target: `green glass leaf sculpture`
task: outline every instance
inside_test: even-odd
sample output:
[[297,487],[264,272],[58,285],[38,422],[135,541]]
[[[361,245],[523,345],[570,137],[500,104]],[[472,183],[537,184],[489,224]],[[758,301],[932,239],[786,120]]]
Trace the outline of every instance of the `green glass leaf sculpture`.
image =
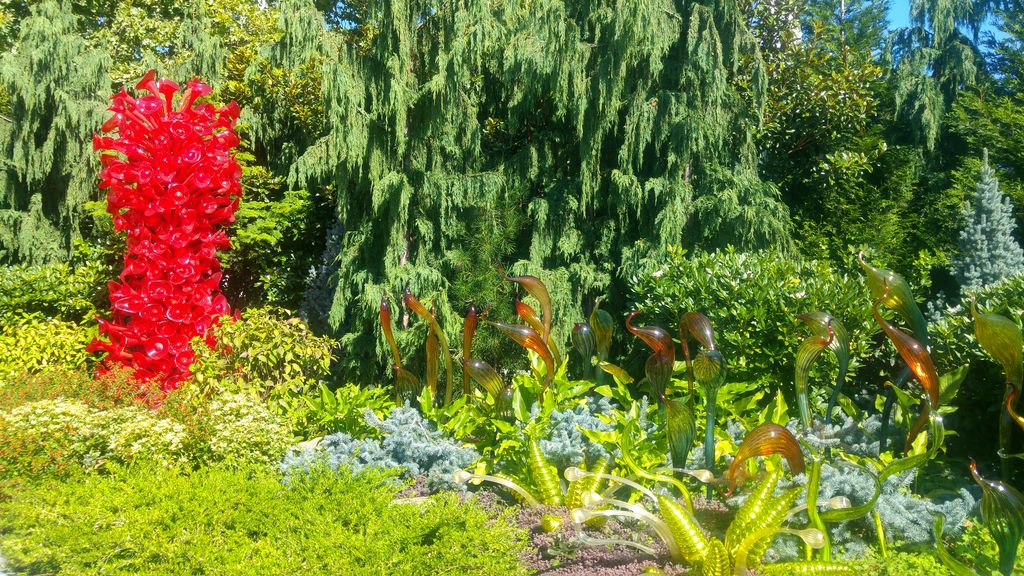
[[981,514],[983,522],[997,544],[999,551],[999,569],[1002,574],[1008,576],[1013,571],[1019,546],[1024,532],[1024,495],[1011,486],[1000,481],[990,481],[982,478],[978,472],[976,463],[972,460],[970,466],[970,470],[975,482],[982,488]]
[[596,347],[596,340],[592,328],[586,323],[575,323],[572,333],[573,346],[582,359],[588,376],[592,375],[592,365]]
[[770,422],[759,425],[748,433],[741,444],[726,474],[729,484],[728,494],[732,493],[738,480],[744,475],[744,462],[752,457],[779,454],[785,458],[793,475],[803,473],[805,466],[804,458],[797,440],[789,430],[782,426]]
[[662,517],[679,549],[682,559],[691,565],[696,565],[702,562],[711,544],[701,528],[690,512],[671,499],[663,495],[658,495],[658,502]]
[[589,324],[593,331],[596,342],[596,350],[599,362],[607,361],[610,353],[610,347],[613,333],[614,325],[613,319],[609,313],[599,308],[599,301],[598,299],[589,319]]
[[494,368],[484,361],[477,359],[467,359],[464,364],[466,371],[470,378],[486,392],[497,401],[501,394],[503,387],[501,380]]
[[858,572],[857,567],[844,564],[820,561],[806,561],[804,562],[786,562],[764,565],[758,568],[758,572],[766,576],[855,576]]
[[379,315],[382,328],[387,342],[391,350],[393,360],[393,364],[401,366],[401,355],[393,334],[393,324],[391,311],[386,298],[382,296]]
[[732,571],[732,564],[730,556],[723,543],[716,538],[711,540],[701,568],[700,576],[729,576]]
[[893,343],[898,352],[919,382],[927,394],[930,408],[934,410],[938,407],[940,391],[940,381],[930,355],[923,344],[884,319],[879,312],[879,304],[885,300],[888,292],[884,289],[881,295],[875,301],[873,307],[873,314],[876,321]]
[[[463,328],[463,355],[464,363],[472,358],[472,352],[473,342],[478,323],[478,314],[477,310],[473,304],[471,304],[464,319]],[[463,375],[464,388],[463,390],[464,394],[469,394],[470,390],[470,375],[464,364]]]
[[531,477],[541,497],[540,499],[543,504],[550,506],[560,506],[563,502],[563,495],[556,469],[545,458],[536,439],[531,439],[529,445],[529,458],[528,465]]
[[1022,386],[1024,367],[1024,341],[1020,327],[1009,319],[1000,315],[979,313],[973,300],[971,308],[975,323],[975,331],[979,344],[995,359],[1002,365],[1008,383],[1018,389]]
[[782,477],[782,473],[778,471],[768,471],[761,480],[748,495],[747,498],[737,511],[726,532],[725,544],[731,555],[735,553],[744,536],[754,530],[750,529],[765,515],[766,506],[773,497],[777,485]]
[[546,373],[544,377],[544,388],[548,386],[554,377],[555,365],[554,360],[546,344],[538,332],[528,326],[498,323],[486,321],[489,324],[500,330],[505,335],[525,348],[538,354],[544,362],[546,369]]
[[813,311],[796,317],[802,321],[811,329],[812,333],[820,337],[827,337],[829,327],[831,327],[833,336],[829,349],[836,356],[838,365],[838,373],[835,385],[832,391],[826,411],[826,421],[831,423],[831,417],[838,400],[842,387],[844,386],[849,367],[850,357],[850,344],[849,335],[842,323],[828,313],[820,311]]
[[403,298],[405,305],[424,320],[428,322],[433,332],[439,348],[439,352],[444,355],[445,367],[447,380],[446,381],[447,385],[445,393],[445,406],[451,402],[454,385],[453,359],[446,335],[432,314],[413,296],[408,288],[406,288]]
[[695,440],[697,432],[696,423],[693,413],[686,402],[678,399],[666,400],[667,419],[666,424],[670,454],[674,468],[685,468],[689,453]]
[[552,308],[550,295],[544,283],[538,278],[534,276],[527,275],[511,277],[504,273],[504,269],[499,266],[499,271],[506,280],[516,283],[523,287],[527,292],[537,300],[541,307],[541,311],[543,315],[543,330],[537,330],[545,342],[549,337],[552,318]]
[[915,301],[908,283],[901,275],[892,271],[875,267],[867,263],[861,253],[858,258],[860,264],[866,273],[868,286],[873,298],[882,300],[886,306],[897,311],[904,320],[910,327],[917,340],[927,347],[929,343],[927,323]]
[[835,340],[835,335],[830,322],[826,327],[826,336],[813,335],[804,340],[798,349],[796,356],[795,371],[795,387],[801,423],[805,430],[810,428],[811,422],[809,402],[808,381],[811,367],[822,351],[830,347]]
[[938,514],[935,519],[933,525],[933,533],[936,551],[936,555],[944,566],[955,576],[976,576],[975,572],[955,558],[946,548],[943,539],[943,531],[945,518],[942,514]]

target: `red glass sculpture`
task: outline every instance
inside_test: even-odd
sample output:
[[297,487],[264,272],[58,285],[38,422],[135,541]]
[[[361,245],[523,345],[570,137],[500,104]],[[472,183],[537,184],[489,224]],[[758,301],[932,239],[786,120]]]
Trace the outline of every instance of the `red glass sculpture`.
[[221,268],[216,252],[231,247],[223,227],[232,222],[241,194],[241,169],[231,152],[240,141],[233,128],[240,110],[234,102],[220,108],[197,100],[211,93],[211,88],[197,79],[190,80],[174,106],[180,86],[167,79],[155,80],[155,71],[150,70],[135,88],[150,94],[133,97],[123,89],[111,98],[112,117],[101,126],[102,133],[116,132],[116,136],[94,135],[93,150],[102,151],[99,187],[107,190],[107,207],[117,229],[128,233],[121,281],[108,283],[112,310],[111,320],[100,320],[100,336],[90,344],[89,350],[107,353],[97,372],[104,373],[116,364],[131,367],[139,381],[158,382],[162,390],[173,390],[189,377],[194,354],[189,342],[196,336],[208,336],[207,329],[231,310],[220,290]]

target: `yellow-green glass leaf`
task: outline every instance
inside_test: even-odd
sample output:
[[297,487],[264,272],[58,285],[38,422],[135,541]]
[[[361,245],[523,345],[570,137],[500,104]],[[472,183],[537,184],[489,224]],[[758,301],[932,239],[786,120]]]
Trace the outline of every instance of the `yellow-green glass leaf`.
[[700,575],[703,576],[729,576],[731,569],[731,562],[729,554],[724,545],[721,541],[716,538],[710,541],[710,545],[702,565]]
[[892,271],[875,267],[865,261],[862,253],[858,258],[861,266],[866,274],[868,286],[873,298],[877,299],[881,298],[886,306],[897,311],[910,327],[919,342],[928,347],[929,341],[927,323],[915,301],[908,283],[901,275]]
[[702,562],[709,549],[710,543],[699,525],[690,513],[674,501],[663,495],[659,495],[658,501],[662,516],[684,560],[691,565],[696,565]]
[[557,473],[553,466],[548,463],[542,452],[536,439],[531,439],[529,446],[529,468],[532,479],[540,495],[541,502],[549,506],[557,506],[562,505],[562,492]]
[[832,562],[805,561],[803,562],[787,562],[763,565],[758,568],[758,572],[766,576],[854,576],[857,572],[854,567],[844,564]]
[[751,525],[755,524],[758,519],[765,515],[777,485],[782,476],[781,471],[769,471],[749,495],[736,513],[726,532],[726,547],[733,555]]
[[1011,486],[1000,481],[990,481],[981,477],[977,470],[976,464],[972,459],[970,469],[975,482],[982,488],[981,514],[983,522],[997,544],[999,551],[999,569],[1002,574],[1008,576],[1014,568],[1018,550],[1024,531],[1024,495]]
[[972,312],[975,323],[975,331],[979,344],[995,359],[1002,365],[1008,382],[1018,389],[1022,386],[1022,371],[1024,371],[1024,344],[1020,327],[1009,319],[1001,315],[980,313],[977,311],[976,304],[972,301]]

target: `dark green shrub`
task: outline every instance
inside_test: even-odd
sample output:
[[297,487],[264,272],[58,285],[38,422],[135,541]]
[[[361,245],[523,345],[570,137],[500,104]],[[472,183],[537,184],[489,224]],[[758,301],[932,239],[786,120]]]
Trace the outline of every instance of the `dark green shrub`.
[[662,325],[675,336],[678,322],[683,313],[693,310],[705,313],[714,324],[717,343],[727,361],[729,382],[760,382],[770,390],[794,382],[794,353],[809,333],[796,316],[815,310],[827,311],[843,323],[851,337],[851,364],[845,390],[853,391],[859,378],[865,375],[864,363],[880,354],[891,355],[890,351],[880,347],[873,337],[879,331],[870,314],[872,301],[858,268],[851,264],[850,270],[840,271],[823,261],[805,260],[774,252],[738,253],[730,250],[690,256],[677,247],[658,257],[644,259],[625,272],[630,279],[631,300],[643,316],[645,323]]
[[514,576],[528,573],[518,562],[525,545],[525,535],[500,518],[495,519],[472,503],[464,503],[454,494],[445,494],[418,505],[393,501],[397,489],[382,475],[315,470],[292,477],[286,486],[274,474],[251,468],[236,470],[205,468],[190,474],[143,467],[110,477],[88,476],[69,482],[49,482],[19,490],[9,501],[0,503],[0,549],[16,574],[220,574],[233,576],[279,574],[411,575],[458,574]]
[[106,295],[106,282],[114,277],[110,268],[99,262],[88,261],[76,266],[65,262],[36,266],[18,266],[0,267],[0,326],[9,325],[25,315],[36,313],[48,318],[56,318],[70,322],[92,322]]

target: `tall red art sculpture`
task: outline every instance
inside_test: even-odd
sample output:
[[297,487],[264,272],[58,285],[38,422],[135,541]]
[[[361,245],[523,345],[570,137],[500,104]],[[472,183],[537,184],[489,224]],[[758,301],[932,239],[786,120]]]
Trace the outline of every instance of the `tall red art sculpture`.
[[231,151],[240,142],[233,128],[240,112],[236,102],[219,108],[197,100],[211,93],[211,87],[193,78],[183,90],[169,79],[156,80],[152,70],[137,84],[135,98],[123,89],[111,98],[112,117],[100,129],[106,135],[94,135],[94,150],[101,151],[100,188],[107,189],[107,204],[116,229],[127,232],[127,246],[119,282],[109,282],[112,319],[99,321],[101,336],[90,344],[90,350],[107,352],[98,372],[102,373],[119,364],[132,368],[138,380],[157,383],[162,390],[173,390],[189,377],[194,354],[189,343],[194,337],[204,336],[219,317],[230,313],[229,305],[219,290],[221,268],[216,251],[231,247],[223,227],[233,221],[241,193],[241,170]]

